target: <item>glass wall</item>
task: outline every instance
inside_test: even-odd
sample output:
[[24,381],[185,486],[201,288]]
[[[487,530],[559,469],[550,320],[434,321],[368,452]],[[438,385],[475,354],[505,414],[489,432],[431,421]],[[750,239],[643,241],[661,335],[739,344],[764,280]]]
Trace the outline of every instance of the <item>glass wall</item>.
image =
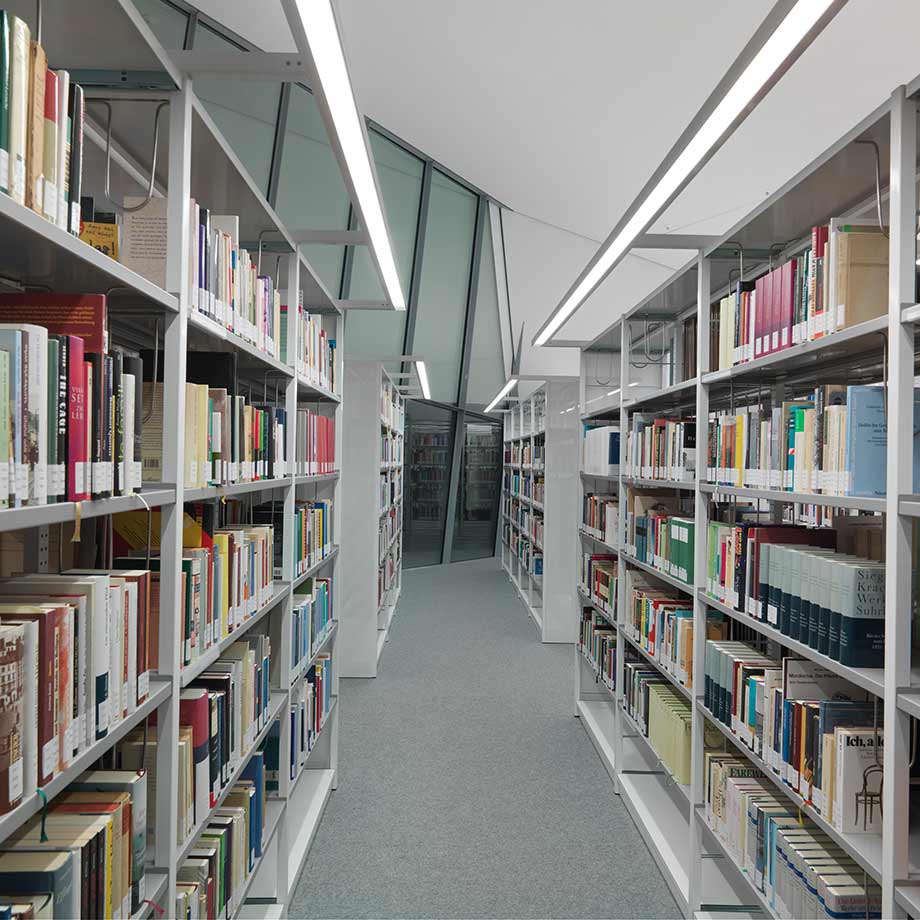
[[466,406],[484,408],[505,383],[498,296],[490,220],[484,222],[483,240],[479,264],[479,272],[470,360],[467,381]]
[[502,471],[502,423],[489,423],[484,421],[465,419],[463,425],[463,439],[450,562],[456,562],[491,556],[494,552],[499,505],[499,487]]
[[[405,297],[409,296],[425,167],[423,161],[372,129],[369,135],[394,250],[400,281]],[[403,311],[352,311],[348,318],[345,341],[346,353],[369,357],[384,357],[402,354],[407,313]],[[351,300],[379,300],[385,297],[367,247],[356,247],[350,281],[344,295]]]
[[435,170],[431,185],[428,219],[412,353],[425,356],[433,399],[450,403],[457,401],[478,198],[464,186]]
[[[347,230],[350,204],[344,181],[314,97],[302,87],[295,85],[291,87],[282,153],[275,208],[284,223],[292,229]],[[333,296],[339,296],[344,260],[344,246],[314,246],[304,248],[306,257]]]
[[404,502],[403,564],[406,568],[441,563],[443,552],[455,424],[455,412],[429,403],[410,400],[407,404],[405,432],[406,451],[405,462],[407,467],[409,491],[408,502]]
[[146,22],[165,49],[170,50],[178,50],[183,48],[185,40],[188,21],[188,15],[184,12],[161,0],[135,0],[135,4]]

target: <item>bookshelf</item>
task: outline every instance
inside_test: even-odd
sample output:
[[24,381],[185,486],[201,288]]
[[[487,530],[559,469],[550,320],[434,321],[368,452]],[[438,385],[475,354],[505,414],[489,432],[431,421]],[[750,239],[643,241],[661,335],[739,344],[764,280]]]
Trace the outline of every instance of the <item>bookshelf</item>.
[[343,589],[340,617],[341,643],[340,675],[348,677],[375,677],[400,596],[403,534],[403,481],[405,400],[381,361],[348,357],[345,361],[345,385],[350,397],[344,405],[343,460],[344,516],[348,524],[341,541],[342,565],[351,573]]
[[573,585],[574,562],[565,533],[571,533],[576,486],[577,420],[572,410],[578,398],[576,381],[550,380],[538,387],[531,395],[516,402],[504,416],[503,467],[501,505],[502,565],[538,630],[542,642],[569,642],[574,637],[569,612],[574,601]]
[[[85,548],[111,559],[112,524],[127,512],[150,521],[159,550],[159,668],[150,676],[148,697],[97,741],[85,745],[41,790],[51,802],[90,767],[109,768],[129,735],[144,727],[158,742],[151,766],[157,780],[148,805],[157,815],[148,835],[145,899],[131,917],[175,916],[178,878],[184,858],[201,843],[203,833],[253,757],[279,724],[277,786],[265,796],[262,850],[227,910],[228,916],[267,917],[284,913],[336,781],[338,742],[339,605],[312,652],[293,666],[294,614],[311,578],[336,578],[343,497],[337,461],[342,454],[343,314],[196,95],[193,80],[181,72],[155,38],[130,0],[94,0],[75,24],[72,4],[43,3],[43,42],[50,66],[70,68],[75,79],[90,65],[95,75],[92,97],[113,97],[116,129],[149,136],[152,109],[134,102],[129,71],[140,67],[160,88],[151,93],[168,104],[157,176],[165,198],[165,284],[159,285],[0,193],[0,237],[4,238],[3,279],[60,292],[107,294],[110,343],[130,353],[155,352],[169,421],[162,426],[161,481],[144,481],[133,494],[0,509],[0,530],[5,556],[12,545],[21,551],[24,571],[54,575],[71,533],[78,535],[72,565]],[[220,790],[180,841],[176,804],[180,797],[180,695],[227,654],[235,643],[257,635],[270,638],[271,651],[262,721],[231,764]],[[217,520],[247,526],[272,524],[276,557],[264,557],[269,582],[236,627],[188,663],[183,661],[183,534],[189,502],[210,508]],[[193,198],[216,212],[237,216],[241,248],[266,236],[283,242],[270,259],[271,288],[289,306],[275,353],[256,344],[258,336],[238,334],[195,305],[190,266],[193,241],[188,218]],[[272,458],[259,473],[204,477],[204,484],[189,480],[184,432],[191,409],[186,384],[199,371],[204,353],[233,362],[236,388],[248,401],[284,411],[287,423]],[[288,727],[304,696],[307,673],[326,655],[332,663],[321,725],[289,771],[291,740]],[[0,818],[0,838],[5,840],[44,808],[41,796],[33,792]],[[308,312],[317,342],[337,344],[322,375],[302,350],[306,317],[298,312],[299,304]],[[84,193],[100,193],[104,156],[87,137]],[[302,552],[299,528],[308,510],[329,501],[324,526]],[[326,437],[321,467],[301,452],[300,419],[306,432],[322,429]],[[34,20],[35,4],[17,2],[7,7],[28,21]],[[85,21],[106,22],[106,42],[86,33]],[[112,176],[119,188],[130,179]]]
[[[917,916],[920,830],[913,819],[911,746],[917,730],[920,669],[913,632],[919,503],[913,478],[916,304],[917,82],[895,89],[890,99],[721,238],[707,238],[668,282],[637,304],[621,304],[621,319],[582,352],[580,414],[588,428],[608,426],[619,435],[620,463],[616,470],[582,466],[578,535],[583,553],[600,557],[588,571],[590,585],[576,578],[575,710],[686,917],[729,909],[732,915],[802,916],[756,876],[754,868],[739,863],[730,826],[708,812],[706,752],[720,751],[751,773],[748,796],[791,816],[819,853],[852,874],[854,895],[879,916]],[[874,747],[876,731],[883,731],[884,757],[872,770],[883,812],[878,833],[855,833],[825,800],[820,771],[810,783],[784,772],[782,755],[757,740],[769,719],[753,728],[719,717],[707,695],[707,654],[729,656],[720,661],[764,656],[759,674],[775,673],[783,658],[795,672],[818,676],[854,703],[837,731]],[[743,536],[745,552],[764,545],[769,585],[781,565],[808,581],[798,585],[809,615],[801,623],[783,619],[783,600],[776,609],[757,608],[746,570],[741,581],[726,581],[725,565],[710,552],[734,527],[796,527],[800,534],[773,551],[772,537]],[[850,664],[818,622],[847,565],[884,585],[883,636]],[[843,234],[877,233],[875,173],[864,157],[866,139],[879,144],[883,187],[879,190],[886,241],[845,241],[888,254],[884,277],[861,314],[851,303],[838,311],[820,309],[835,302],[843,276],[852,271],[842,256]],[[674,774],[674,755],[635,706],[637,680],[671,701],[687,733],[678,750],[689,755],[689,772]],[[868,470],[850,459],[874,442],[857,400],[875,399],[887,419],[886,446]],[[784,277],[791,284],[775,315],[780,344],[757,345],[770,332],[756,307],[770,301],[764,279]],[[772,473],[775,411],[792,418],[793,459]],[[650,597],[666,605],[654,639],[639,616]],[[829,384],[851,387],[838,402],[824,400]],[[811,229],[831,223],[827,248]],[[796,423],[819,425],[813,444]],[[715,651],[715,644],[744,643],[744,650]],[[846,432],[865,431],[845,452]],[[824,689],[811,689],[817,713]],[[820,548],[830,531],[836,548]]]

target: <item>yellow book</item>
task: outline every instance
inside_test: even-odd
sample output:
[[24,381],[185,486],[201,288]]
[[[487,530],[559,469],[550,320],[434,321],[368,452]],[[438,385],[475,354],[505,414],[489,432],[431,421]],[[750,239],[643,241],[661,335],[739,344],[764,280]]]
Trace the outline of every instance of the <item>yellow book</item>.
[[744,451],[747,417],[746,413],[738,413],[735,418],[735,442],[734,453],[736,485],[743,486]]
[[230,535],[225,532],[214,533],[214,546],[221,559],[221,598],[220,621],[221,639],[229,635],[230,584],[230,564],[229,553]]

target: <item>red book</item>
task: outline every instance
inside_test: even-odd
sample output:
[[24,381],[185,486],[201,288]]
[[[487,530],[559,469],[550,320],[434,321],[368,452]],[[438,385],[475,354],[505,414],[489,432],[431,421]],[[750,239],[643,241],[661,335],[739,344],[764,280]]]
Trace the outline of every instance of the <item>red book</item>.
[[66,471],[66,497],[68,501],[82,501],[90,498],[86,478],[88,473],[86,447],[88,439],[88,410],[84,361],[84,341],[80,336],[66,335],[61,339],[67,351],[68,395],[67,446]]
[[180,700],[180,725],[192,727],[193,756],[195,779],[195,821],[199,824],[217,802],[211,791],[210,758],[210,713],[207,689],[191,688],[181,692]]
[[[60,684],[55,678],[59,656],[56,652],[57,646],[57,631],[63,626],[62,618],[65,608],[43,608],[33,605],[20,605],[18,610],[13,609],[13,603],[7,603],[4,609],[0,609],[0,622],[7,623],[33,621],[38,623],[39,666],[37,682],[39,691],[38,708],[38,785],[43,786],[51,781],[60,768],[60,752],[63,746],[61,727],[64,705],[59,690]],[[65,671],[69,677],[70,671],[69,664]]]
[[50,334],[79,336],[84,339],[86,351],[101,354],[107,351],[108,341],[106,299],[105,295],[93,294],[69,294],[25,293],[21,294],[0,294],[0,319],[4,322],[27,323],[39,321],[41,325],[47,328]]
[[754,295],[755,301],[754,305],[755,309],[754,336],[754,358],[759,358],[762,353],[762,316],[764,296],[763,293],[763,277],[756,279]]

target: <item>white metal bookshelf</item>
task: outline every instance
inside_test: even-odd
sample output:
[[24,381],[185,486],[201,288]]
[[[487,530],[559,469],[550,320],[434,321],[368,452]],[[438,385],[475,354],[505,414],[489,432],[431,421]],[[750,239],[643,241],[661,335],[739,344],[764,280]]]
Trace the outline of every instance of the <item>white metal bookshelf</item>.
[[576,463],[578,444],[577,418],[572,410],[577,402],[577,383],[573,380],[548,380],[530,395],[513,404],[504,417],[504,457],[501,501],[502,525],[501,557],[502,565],[534,622],[543,642],[572,642],[575,634],[569,612],[574,601],[575,556],[565,535],[571,533],[577,484]]
[[[672,279],[639,304],[622,304],[621,318],[600,338],[582,351],[580,408],[583,420],[602,419],[620,427],[623,453],[618,476],[580,475],[581,491],[619,494],[619,545],[607,546],[577,523],[577,539],[597,552],[616,552],[620,568],[616,617],[602,608],[579,587],[575,609],[592,607],[618,630],[615,691],[575,646],[575,710],[681,908],[687,917],[723,913],[773,916],[772,909],[751,878],[735,865],[704,819],[703,741],[721,736],[726,749],[747,757],[806,816],[856,861],[868,877],[882,884],[882,917],[920,916],[920,830],[909,823],[911,745],[920,715],[920,661],[912,660],[913,519],[920,514],[920,496],[912,495],[916,331],[920,310],[916,303],[916,217],[918,190],[918,81],[898,89],[876,111],[720,239],[709,238]],[[839,833],[727,728],[708,714],[703,701],[706,612],[720,612],[736,630],[747,628],[789,654],[813,660],[879,700],[884,709],[883,833],[879,836]],[[713,511],[740,501],[771,512],[773,521],[792,503],[885,515],[886,603],[884,668],[852,668],[711,597],[705,589],[707,526]],[[727,292],[738,265],[737,248],[744,247],[744,279],[755,278],[768,269],[767,239],[782,240],[785,258],[810,244],[810,228],[835,213],[847,218],[876,215],[875,175],[856,143],[869,138],[879,144],[889,187],[878,195],[890,229],[888,314],[731,368],[709,372],[710,306]],[[706,462],[710,406],[730,404],[744,392],[780,393],[783,386],[837,381],[842,376],[849,382],[881,382],[887,391],[887,495],[881,499],[717,485],[707,481]],[[629,636],[624,620],[626,581],[623,572],[635,567],[692,599],[695,624],[692,688],[685,686]],[[691,785],[678,786],[623,708],[623,668],[626,652],[657,669],[692,705]],[[625,546],[627,490],[664,489],[687,500],[695,528],[694,580],[689,584],[635,558]],[[633,412],[692,417],[696,422],[696,467],[688,480],[668,481],[630,477],[625,464],[625,435]],[[682,321],[696,317],[695,360],[701,374],[681,380]],[[649,352],[649,322],[662,324],[660,353]]]
[[[36,282],[58,292],[112,293],[109,309],[114,342],[125,336],[131,347],[150,347],[159,334],[166,406],[172,423],[163,427],[163,484],[145,484],[140,494],[74,503],[70,502],[0,510],[0,532],[23,530],[29,540],[40,542],[50,526],[128,511],[159,509],[161,526],[159,670],[151,679],[149,699],[41,790],[50,800],[155,712],[157,717],[156,798],[157,823],[146,878],[147,907],[137,916],[173,915],[178,867],[213,814],[213,808],[182,843],[177,841],[179,692],[236,640],[252,631],[272,636],[270,719],[234,768],[237,777],[277,719],[286,725],[296,678],[291,665],[292,611],[296,590],[312,573],[336,578],[338,547],[331,541],[313,554],[311,569],[295,580],[294,524],[297,500],[332,499],[334,536],[341,534],[342,490],[338,472],[295,476],[293,461],[274,479],[186,490],[183,480],[186,355],[192,349],[235,352],[241,378],[263,386],[267,376],[278,382],[279,403],[287,412],[286,454],[295,458],[297,407],[305,405],[336,419],[335,457],[342,458],[342,395],[320,386],[283,360],[272,357],[198,313],[189,302],[189,210],[191,197],[215,211],[239,215],[242,240],[257,240],[265,233],[285,240],[289,250],[276,264],[285,302],[319,315],[326,335],[337,340],[336,377],[342,387],[343,314],[196,95],[193,82],[162,47],[130,0],[93,0],[88,11],[61,0],[43,0],[43,40],[50,66],[70,68],[76,81],[89,61],[97,78],[91,96],[110,95],[119,114],[143,108],[132,103],[132,67],[157,76],[159,88],[151,94],[169,103],[169,116],[160,131],[169,144],[166,164],[167,244],[165,291],[4,195],[0,195],[0,239],[4,240],[3,275],[27,284]],[[186,501],[220,501],[228,498],[282,502],[281,563],[270,598],[233,633],[184,670],[180,659],[181,561],[183,550],[183,508]],[[240,896],[236,917],[283,916],[337,778],[339,633],[334,619],[319,649],[332,655],[332,706],[305,763],[289,776],[290,733],[281,729],[278,790],[267,797],[263,853]],[[0,839],[4,839],[42,808],[41,796],[33,795],[0,820]],[[297,354],[297,309],[288,311],[288,356]],[[35,4],[24,0],[7,7],[28,21],[34,20]],[[106,26],[105,41],[85,29],[87,17]],[[39,552],[26,555],[36,571],[48,569]],[[87,157],[101,158],[87,135]],[[118,120],[114,128],[132,130],[136,122]],[[112,74],[111,87],[101,78],[108,66]],[[78,15],[84,28],[75,29],[73,16]]]
[[339,595],[340,643],[340,674],[346,677],[375,677],[401,592],[402,566],[405,400],[381,361],[349,357],[345,361],[345,385],[350,396],[344,405],[342,472],[345,496],[342,516],[349,523],[341,537],[342,566],[350,575]]

